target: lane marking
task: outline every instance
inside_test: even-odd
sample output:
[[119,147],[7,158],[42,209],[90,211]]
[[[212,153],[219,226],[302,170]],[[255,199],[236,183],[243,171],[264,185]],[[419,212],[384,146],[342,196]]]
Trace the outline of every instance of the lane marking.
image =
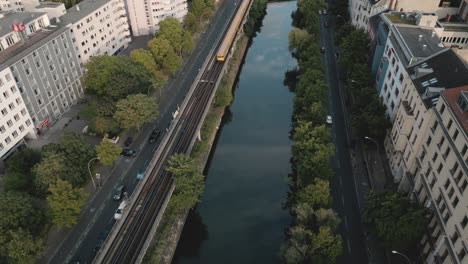
[[349,254],[351,253],[350,242],[348,238],[347,240],[347,246]]
[[344,217],[345,223],[345,227],[348,231],[348,229],[347,216]]
[[345,205],[344,198],[344,196],[342,196],[342,201],[343,207]]
[[339,178],[340,185],[342,185],[342,177]]

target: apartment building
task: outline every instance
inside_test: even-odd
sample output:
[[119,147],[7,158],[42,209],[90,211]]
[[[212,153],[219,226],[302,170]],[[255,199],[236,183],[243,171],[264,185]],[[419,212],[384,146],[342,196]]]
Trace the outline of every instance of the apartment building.
[[416,12],[433,13],[440,18],[442,18],[456,14],[459,10],[460,6],[456,6],[459,1],[453,0],[454,1],[446,0],[443,1],[439,0],[350,0],[349,5],[351,24],[368,32],[369,26],[369,19],[373,16],[389,10],[403,12]]
[[187,8],[187,0],[160,0],[156,1],[144,0],[125,0],[132,33],[133,36],[136,36],[154,34],[159,28],[159,22],[170,17],[176,18],[182,21],[188,11]]
[[33,11],[34,7],[38,5],[39,5],[39,0],[0,0],[0,11],[6,12],[7,11],[18,12],[29,11]]
[[57,26],[69,27],[72,35],[73,44],[76,50],[79,59],[82,64],[86,63],[90,57],[106,54],[111,55],[116,55],[126,48],[131,40],[127,16],[126,14],[124,0],[84,0],[75,6],[67,10],[66,14],[55,20]]
[[467,133],[468,125],[468,86],[455,88],[443,90],[437,103],[430,111],[427,122],[430,128],[422,134],[422,144],[420,153],[416,159],[417,169],[415,173],[409,176],[412,192],[415,198],[431,210],[433,214],[429,226],[428,231],[421,241],[422,253],[426,263],[458,264],[468,263],[468,208],[468,174],[467,161],[468,137]]
[[[14,109],[6,108],[9,113],[17,108],[20,113],[12,112],[13,119],[1,119],[6,125],[0,122],[0,132],[2,125],[17,130],[17,140],[27,134],[34,138],[35,133],[39,134],[65,112],[84,94],[80,82],[82,70],[73,45],[72,36],[70,28],[51,25],[45,13],[38,13],[22,12],[20,13],[8,13],[0,16],[0,42],[3,48],[0,52],[0,72],[5,73],[5,79],[11,84],[11,77],[15,85],[6,88],[9,96],[18,104],[24,105],[29,115],[23,115],[23,107],[16,105]],[[13,143],[5,145],[5,151],[0,152],[0,156],[11,149]],[[16,94],[21,95],[21,100],[16,101]],[[34,129],[29,130],[28,119]],[[4,93],[1,99],[7,100]],[[27,125],[20,129],[23,123]],[[4,139],[3,143],[10,140]],[[9,124],[10,120],[14,125]],[[15,115],[19,115],[19,120]],[[21,130],[25,129],[24,134]],[[4,103],[0,104],[5,107]]]
[[[387,29],[382,31],[388,33],[386,40],[385,46],[378,50],[379,54],[373,55],[373,67],[372,72],[375,72],[375,85],[378,93],[387,109],[386,113],[393,122],[397,108],[401,101],[402,90],[411,82],[406,68],[413,65],[447,49],[443,46],[435,33],[430,29],[412,24],[407,24],[393,23],[402,21],[398,13],[386,13],[380,15],[386,25]],[[419,17],[420,23],[426,20],[426,17],[434,16],[430,14]]]

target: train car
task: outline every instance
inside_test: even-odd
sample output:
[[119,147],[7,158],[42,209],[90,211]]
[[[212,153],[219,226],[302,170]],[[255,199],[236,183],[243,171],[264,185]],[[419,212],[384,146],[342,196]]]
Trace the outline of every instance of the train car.
[[217,61],[222,62],[224,62],[227,55],[236,35],[240,26],[241,26],[243,20],[245,16],[247,10],[249,6],[251,0],[243,0],[239,8],[236,13],[234,18],[231,23],[227,32],[219,49],[218,48],[217,57]]

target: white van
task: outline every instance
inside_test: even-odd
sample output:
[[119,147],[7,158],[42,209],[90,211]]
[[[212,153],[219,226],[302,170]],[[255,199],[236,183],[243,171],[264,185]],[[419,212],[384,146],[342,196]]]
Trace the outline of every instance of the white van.
[[125,208],[127,204],[127,201],[125,200],[121,202],[119,206],[114,215],[114,219],[117,220],[121,219],[122,216]]

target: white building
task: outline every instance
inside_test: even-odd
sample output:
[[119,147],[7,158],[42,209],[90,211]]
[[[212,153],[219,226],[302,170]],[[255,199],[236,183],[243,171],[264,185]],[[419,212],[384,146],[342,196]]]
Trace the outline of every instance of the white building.
[[17,12],[30,11],[34,11],[34,7],[38,5],[39,5],[39,0],[0,0],[0,11],[10,11]]
[[154,0],[150,1],[134,0],[125,0],[131,28],[133,36],[136,36],[154,34],[159,29],[158,25],[160,21],[170,17],[176,18],[182,21],[188,11],[187,8],[187,0]]
[[382,12],[389,10],[404,12],[414,12],[435,13],[440,18],[456,14],[459,10],[459,6],[450,6],[453,5],[450,0],[445,1],[435,0],[362,0],[349,0],[349,7],[351,23],[356,27],[361,28],[367,31],[369,27],[369,18]]
[[19,143],[22,142],[25,137],[35,138],[35,133],[31,118],[27,109],[11,72],[9,68],[7,68],[0,71],[0,140],[0,157],[4,156]]
[[[0,153],[0,159],[18,142],[26,135],[33,137],[45,129],[53,123],[83,96],[83,91],[80,81],[82,70],[72,40],[71,28],[49,25],[47,14],[41,13],[19,12],[21,13],[7,13],[0,18],[0,42],[2,46],[0,53],[0,70],[8,85],[1,88],[4,94],[0,94],[0,110],[5,108],[5,119],[1,119],[0,132],[2,125],[13,130],[11,131],[5,130],[5,137],[3,142],[5,150]],[[9,123],[17,121],[17,125]],[[11,120],[10,113],[14,116]],[[17,95],[22,98],[17,99]],[[26,115],[23,109],[27,111]],[[12,81],[15,85],[11,85]]]
[[75,6],[67,10],[67,13],[59,18],[56,22],[57,25],[66,26],[70,28],[73,36],[73,41],[79,59],[82,64],[87,62],[90,57],[104,54],[113,55],[117,54],[127,47],[131,40],[128,21],[123,0],[84,0]]

